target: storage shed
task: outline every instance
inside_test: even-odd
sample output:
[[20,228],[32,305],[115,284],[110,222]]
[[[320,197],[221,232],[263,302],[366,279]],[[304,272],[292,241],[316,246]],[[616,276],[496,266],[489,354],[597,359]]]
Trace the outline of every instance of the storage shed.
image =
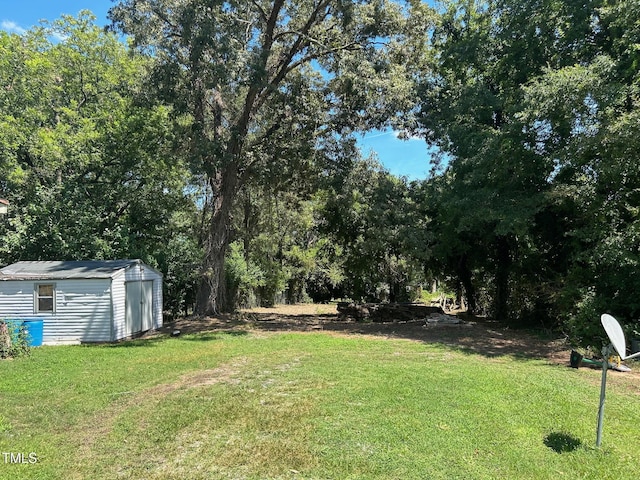
[[139,260],[111,260],[107,261],[29,261],[19,262],[0,269],[0,318],[22,319],[36,317],[43,320],[43,344],[56,344],[115,341],[162,327],[162,274]]

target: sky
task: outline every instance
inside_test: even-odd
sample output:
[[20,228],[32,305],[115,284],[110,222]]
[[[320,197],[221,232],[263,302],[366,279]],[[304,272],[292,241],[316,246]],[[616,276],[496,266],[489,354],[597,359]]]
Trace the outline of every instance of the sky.
[[[99,25],[108,24],[107,11],[115,3],[111,0],[0,0],[0,29],[10,32],[21,34],[31,27],[38,25],[40,20],[54,20],[65,14],[77,15],[83,9],[91,10],[96,17]],[[374,153],[378,159],[389,172],[398,176],[406,176],[409,180],[422,179],[426,178],[430,168],[429,161],[430,153],[424,140],[414,138],[407,140],[399,140],[395,132],[389,129],[384,131],[372,131],[358,137],[358,143],[362,152],[366,156]]]

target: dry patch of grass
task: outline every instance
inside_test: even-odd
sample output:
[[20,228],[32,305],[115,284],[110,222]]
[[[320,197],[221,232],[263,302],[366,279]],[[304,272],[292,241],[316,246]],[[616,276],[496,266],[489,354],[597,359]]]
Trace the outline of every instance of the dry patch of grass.
[[108,408],[101,410],[84,424],[79,426],[78,430],[83,433],[83,440],[80,447],[84,455],[88,455],[93,445],[98,441],[111,433],[116,422],[123,412],[133,407],[144,403],[147,407],[152,409],[167,396],[177,390],[188,390],[192,388],[204,387],[222,382],[237,383],[240,370],[247,362],[246,358],[242,357],[212,369],[185,373],[181,377],[174,381],[157,385],[140,391],[126,391],[113,393],[121,398],[112,404]]

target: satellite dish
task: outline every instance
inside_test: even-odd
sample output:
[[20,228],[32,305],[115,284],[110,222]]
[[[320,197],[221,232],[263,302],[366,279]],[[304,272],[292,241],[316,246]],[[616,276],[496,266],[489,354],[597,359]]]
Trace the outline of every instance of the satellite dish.
[[616,352],[621,360],[629,359],[640,356],[640,352],[626,357],[626,342],[622,328],[617,320],[612,316],[608,314],[603,314],[601,317],[601,322]]

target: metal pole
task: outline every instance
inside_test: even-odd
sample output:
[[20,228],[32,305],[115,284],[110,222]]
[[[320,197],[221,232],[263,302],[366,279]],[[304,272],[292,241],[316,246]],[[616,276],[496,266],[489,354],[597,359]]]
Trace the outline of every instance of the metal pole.
[[610,345],[602,349],[603,360],[602,363],[602,373],[601,388],[598,418],[596,446],[599,447],[601,446],[603,424],[604,414],[605,398],[606,394],[606,381],[608,366],[608,359],[611,352]]

